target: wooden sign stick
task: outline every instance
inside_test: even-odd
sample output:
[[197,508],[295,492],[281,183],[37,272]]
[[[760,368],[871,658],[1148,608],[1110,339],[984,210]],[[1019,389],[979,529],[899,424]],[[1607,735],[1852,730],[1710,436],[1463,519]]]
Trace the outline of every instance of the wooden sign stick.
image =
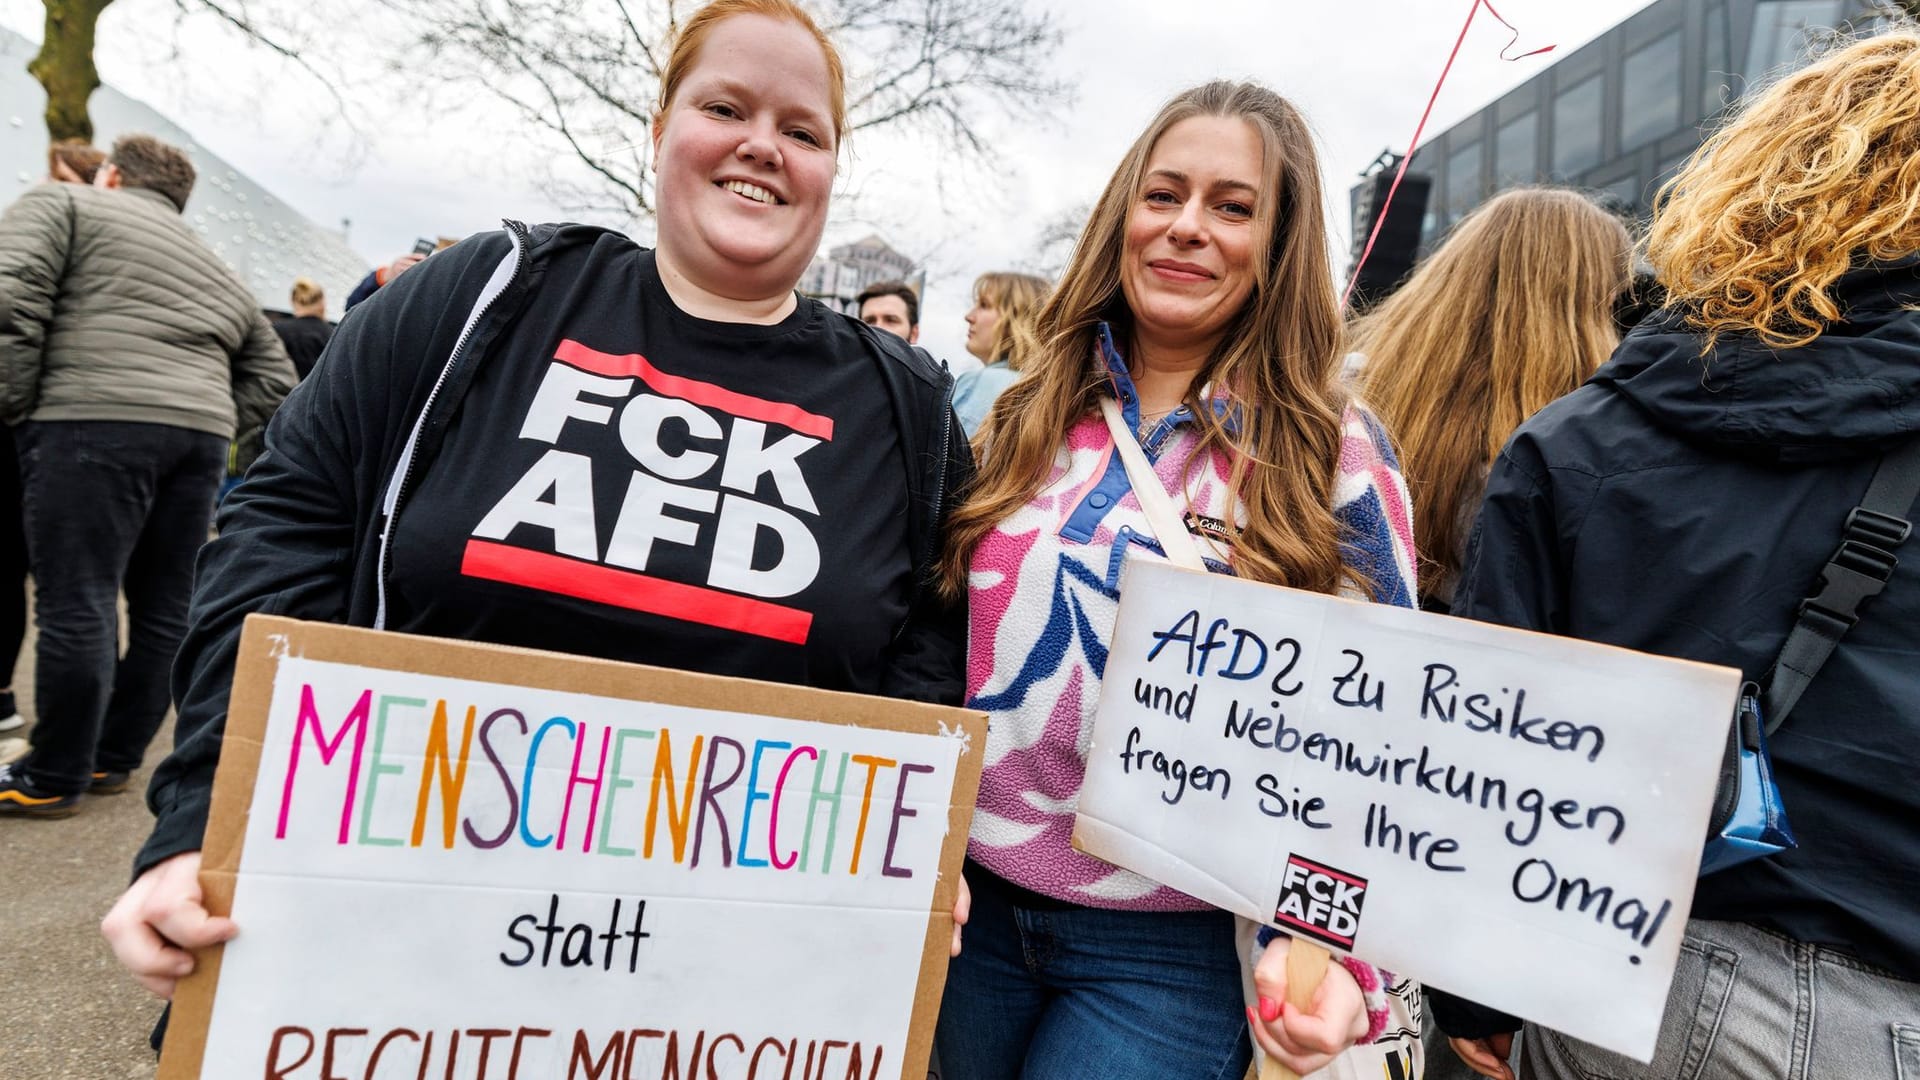
[[[1290,942],[1287,961],[1287,1002],[1297,1009],[1308,1009],[1325,975],[1330,959],[1328,949],[1295,936]],[[1299,1075],[1271,1056],[1265,1056],[1259,1080],[1299,1080]]]

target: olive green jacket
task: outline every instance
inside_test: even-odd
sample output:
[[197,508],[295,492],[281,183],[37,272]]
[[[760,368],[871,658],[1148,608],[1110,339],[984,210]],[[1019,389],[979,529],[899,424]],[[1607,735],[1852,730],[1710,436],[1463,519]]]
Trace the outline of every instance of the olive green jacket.
[[293,367],[247,286],[194,232],[163,194],[137,189],[107,190],[47,182],[27,191],[0,216],[0,420],[145,422],[190,429],[226,437],[264,424],[296,381]]

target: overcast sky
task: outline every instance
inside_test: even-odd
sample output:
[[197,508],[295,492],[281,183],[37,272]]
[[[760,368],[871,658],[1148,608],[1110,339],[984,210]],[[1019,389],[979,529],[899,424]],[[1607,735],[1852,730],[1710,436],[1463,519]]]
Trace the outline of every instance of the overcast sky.
[[[1294,0],[1036,0],[1056,12],[1067,35],[1054,74],[1078,86],[1076,99],[1049,107],[1044,122],[993,127],[1001,167],[991,172],[955,170],[935,146],[870,134],[856,139],[841,183],[860,194],[857,203],[835,212],[824,247],[876,231],[930,268],[923,313],[923,344],[958,364],[965,361],[963,316],[975,274],[1028,262],[1047,221],[1094,198],[1126,147],[1172,92],[1214,77],[1253,78],[1298,103],[1318,132],[1337,245],[1336,272],[1346,268],[1345,193],[1363,167],[1387,146],[1403,149],[1473,0],[1381,0],[1316,4]],[[358,142],[315,128],[331,107],[317,92],[260,57],[237,57],[229,39],[205,26],[177,32],[171,0],[117,0],[102,19],[96,57],[102,80],[158,109],[245,173],[325,227],[350,219],[349,242],[372,263],[408,250],[417,236],[460,235],[495,226],[502,215],[543,221],[567,216],[542,191],[513,117],[486,110],[458,115],[418,106],[403,71],[380,90],[370,129]],[[1510,35],[1482,9],[1437,105],[1427,132],[1438,132],[1652,1],[1648,0],[1500,0],[1499,9],[1522,33],[1516,54],[1554,43],[1555,53],[1510,63],[1498,58]],[[0,23],[38,40],[43,16],[39,0],[0,0]],[[944,181],[944,200],[927,195]]]

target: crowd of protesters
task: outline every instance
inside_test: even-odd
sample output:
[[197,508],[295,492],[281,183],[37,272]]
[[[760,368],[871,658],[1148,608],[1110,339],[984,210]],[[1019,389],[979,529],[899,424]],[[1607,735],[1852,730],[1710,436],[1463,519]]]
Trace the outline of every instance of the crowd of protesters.
[[[240,282],[179,220],[194,174],[179,150],[131,135],[105,155],[57,146],[48,177],[0,216],[0,417],[13,427],[1,486],[0,660],[19,651],[30,573],[39,629],[31,752],[0,770],[0,816],[57,816],[127,784],[171,702],[178,732],[147,796],[158,822],[104,928],[120,961],[160,997],[236,927],[201,904],[200,853],[242,620],[255,611],[977,708],[991,719],[935,1047],[945,1080],[1240,1077],[1261,1058],[1326,1077],[1624,1078],[1909,1077],[1920,1064],[1920,745],[1920,558],[1898,559],[1912,509],[1849,513],[1912,469],[1920,427],[1920,30],[1901,24],[1849,41],[1744,99],[1664,189],[1644,241],[1578,191],[1534,187],[1500,194],[1466,217],[1394,295],[1357,317],[1341,310],[1327,250],[1320,168],[1308,121],[1288,100],[1254,83],[1215,81],[1176,93],[1121,153],[1058,283],[1009,271],[974,282],[966,348],[981,364],[958,380],[920,347],[920,295],[897,281],[872,285],[848,316],[794,291],[820,242],[847,126],[843,65],[830,38],[791,0],[712,0],[678,27],[651,127],[659,239],[651,251],[599,227],[510,223],[427,259],[421,249],[369,274],[337,334],[312,281],[294,285],[292,318],[270,326]],[[1128,554],[1359,600],[1432,611],[1738,668],[1779,706],[1771,753],[1800,847],[1701,878],[1652,1064],[1643,1064],[1435,989],[1422,989],[1355,956],[1340,956],[1308,1008],[1285,1004],[1289,938],[1074,849],[1073,812]],[[782,602],[807,613],[813,630],[798,643],[745,633],[690,610],[642,611],[526,581],[511,596],[462,569],[468,538],[559,544],[540,508],[562,459],[630,463],[612,426],[569,424],[554,445],[511,437],[552,376],[554,344],[646,356],[663,375],[747,390],[860,435],[819,445],[776,485],[814,558],[780,565]],[[647,574],[708,587],[729,558],[711,529],[650,554]],[[1865,609],[1823,607],[1822,578],[1871,548],[1881,572]],[[230,445],[249,467],[202,543]],[[718,500],[718,477],[682,478],[689,507]],[[620,495],[592,488],[588,510],[612,519]],[[0,731],[22,723],[1,690]]]

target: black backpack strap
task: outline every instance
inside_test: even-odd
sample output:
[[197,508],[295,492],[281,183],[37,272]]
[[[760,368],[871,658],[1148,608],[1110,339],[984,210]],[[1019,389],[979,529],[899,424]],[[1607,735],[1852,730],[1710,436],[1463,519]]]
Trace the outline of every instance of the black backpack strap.
[[1882,457],[1864,498],[1846,519],[1843,542],[1822,570],[1819,592],[1801,602],[1794,625],[1769,676],[1762,710],[1768,735],[1777,730],[1845,634],[1857,623],[1861,604],[1882,591],[1899,561],[1893,552],[1908,538],[1913,526],[1909,518],[1916,496],[1920,494],[1920,439],[1915,439]]

